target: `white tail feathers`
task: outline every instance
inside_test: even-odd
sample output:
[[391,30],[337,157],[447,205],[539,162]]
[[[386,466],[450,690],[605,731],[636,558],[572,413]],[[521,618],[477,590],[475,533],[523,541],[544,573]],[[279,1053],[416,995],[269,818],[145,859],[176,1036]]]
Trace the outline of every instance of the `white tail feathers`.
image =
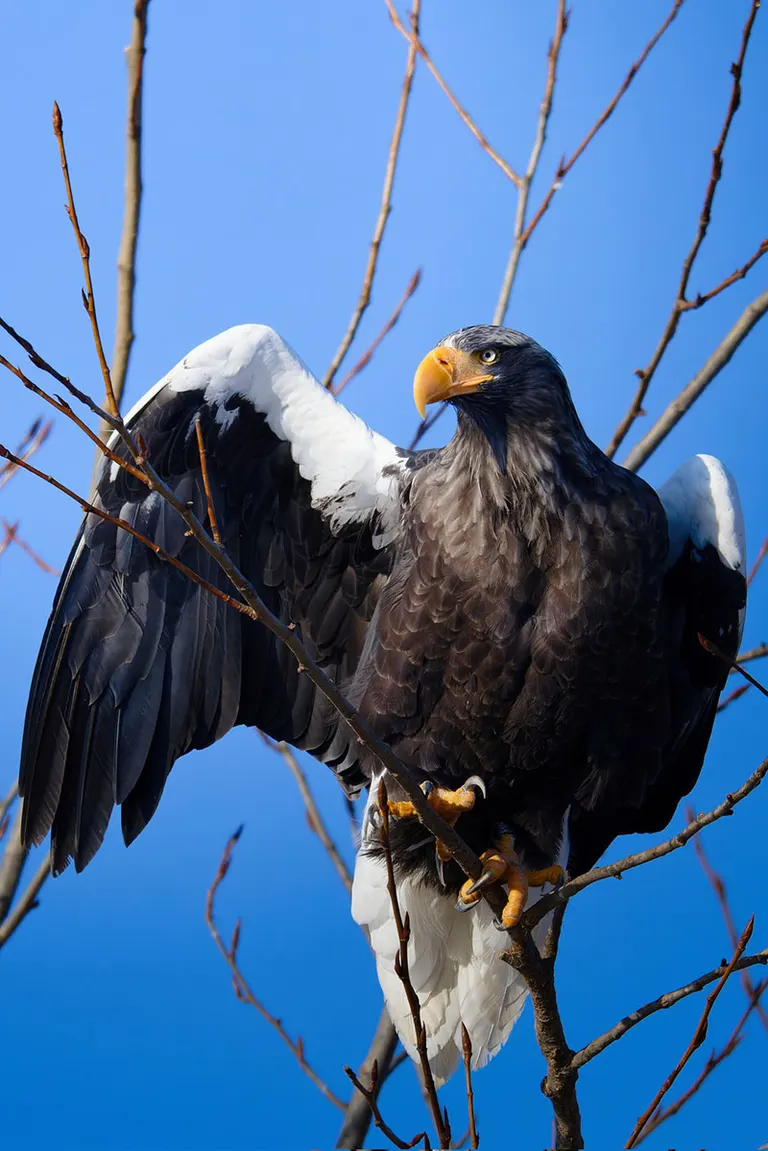
[[[410,917],[409,967],[412,984],[419,998],[431,1067],[437,1084],[443,1084],[454,1072],[462,1050],[461,1023],[467,1027],[472,1043],[472,1066],[483,1067],[503,1046],[523,1008],[527,992],[521,976],[499,957],[505,940],[495,926],[492,912],[483,899],[473,910],[462,914],[455,909],[455,897],[408,876],[398,882],[398,900],[402,914]],[[385,862],[361,851],[357,856],[352,893],[352,914],[356,922],[367,929],[376,960],[378,976],[392,1021],[409,1056],[416,1058],[414,1026],[401,982],[393,967],[399,944],[389,897]],[[538,944],[546,934],[550,916],[546,916],[533,932]],[[529,901],[540,899],[541,892],[535,891]]]

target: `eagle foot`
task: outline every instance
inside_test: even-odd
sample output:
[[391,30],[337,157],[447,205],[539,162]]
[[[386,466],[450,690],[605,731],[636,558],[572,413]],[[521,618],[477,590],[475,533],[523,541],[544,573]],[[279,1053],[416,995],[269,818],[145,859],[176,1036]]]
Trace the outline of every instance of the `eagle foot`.
[[[479,776],[470,776],[461,787],[455,790],[437,787],[429,781],[422,783],[421,788],[430,805],[452,828],[461,815],[473,808],[476,800],[476,791],[480,791],[485,799],[486,792],[485,785]],[[389,814],[396,818],[418,818],[418,813],[411,800],[401,801],[388,800]],[[443,857],[444,861],[451,857],[449,852]],[[438,845],[446,852],[444,845]]]
[[512,835],[501,836],[497,847],[486,851],[479,857],[484,870],[477,880],[467,880],[460,890],[456,909],[463,912],[470,910],[480,899],[482,889],[494,883],[503,882],[508,888],[507,901],[501,917],[501,924],[504,929],[514,927],[519,923],[526,905],[529,887],[541,887],[548,883],[555,885],[564,879],[563,869],[557,865],[538,870],[526,871],[520,865],[519,857],[514,849]]

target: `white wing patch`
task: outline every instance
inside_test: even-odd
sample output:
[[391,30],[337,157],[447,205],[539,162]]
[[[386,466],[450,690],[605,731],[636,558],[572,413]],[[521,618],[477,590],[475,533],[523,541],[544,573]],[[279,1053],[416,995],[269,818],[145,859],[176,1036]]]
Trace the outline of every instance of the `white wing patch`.
[[[410,914],[409,966],[412,983],[419,997],[431,1068],[439,1086],[454,1072],[462,1051],[461,1023],[467,1027],[472,1043],[472,1064],[476,1069],[485,1065],[505,1043],[524,1006],[528,990],[521,976],[500,958],[505,938],[496,928],[491,910],[483,900],[470,913],[457,912],[454,897],[407,875],[398,881],[398,899],[402,914]],[[388,1011],[404,1047],[412,1059],[417,1057],[413,1022],[400,979],[395,973],[394,963],[399,944],[391,908],[384,861],[359,852],[356,861],[352,893],[352,913],[354,920],[367,929]],[[552,916],[548,915],[534,928],[533,936],[539,946],[544,939]],[[368,829],[367,810],[375,800],[376,786],[372,785],[363,824]],[[568,844],[566,835],[557,862],[567,860]],[[539,899],[546,889],[530,893],[529,905]]]
[[125,421],[130,424],[165,387],[176,392],[199,389],[206,403],[217,408],[216,421],[225,426],[236,417],[236,411],[228,411],[224,405],[232,396],[242,396],[265,416],[267,424],[277,437],[288,442],[300,474],[311,483],[313,505],[326,513],[335,532],[354,522],[365,522],[378,512],[377,546],[386,546],[397,534],[400,517],[398,477],[404,462],[393,444],[370,428],[324,389],[280,336],[268,326],[251,324],[233,327],[193,349],[136,404]]
[[667,513],[670,542],[669,565],[675,562],[682,552],[688,537],[697,549],[711,544],[717,549],[724,563],[733,570],[744,573],[746,560],[746,545],[743,515],[735,481],[723,464],[717,458],[707,455],[698,455],[686,461],[657,492]]

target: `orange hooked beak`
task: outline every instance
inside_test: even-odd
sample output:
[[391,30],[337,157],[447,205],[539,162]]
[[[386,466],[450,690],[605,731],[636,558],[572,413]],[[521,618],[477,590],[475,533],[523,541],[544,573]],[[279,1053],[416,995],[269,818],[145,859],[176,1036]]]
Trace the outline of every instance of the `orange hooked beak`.
[[450,399],[476,391],[482,384],[495,378],[490,374],[479,374],[477,361],[468,353],[446,346],[438,346],[427,354],[417,368],[414,379],[414,401],[422,419],[424,418],[427,405]]

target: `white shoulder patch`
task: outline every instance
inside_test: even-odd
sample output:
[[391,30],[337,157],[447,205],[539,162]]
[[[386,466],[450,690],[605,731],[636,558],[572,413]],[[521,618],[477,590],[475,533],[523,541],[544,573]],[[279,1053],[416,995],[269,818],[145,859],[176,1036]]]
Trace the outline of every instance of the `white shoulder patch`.
[[289,443],[300,474],[311,483],[312,505],[325,511],[335,531],[352,522],[364,522],[377,512],[381,520],[375,542],[383,547],[396,536],[400,518],[398,477],[404,462],[393,444],[367,426],[321,386],[278,333],[265,325],[247,324],[231,328],[190,351],[131,411],[125,422],[135,419],[153,398],[166,388],[178,393],[195,388],[203,393],[205,401],[217,408],[216,418],[223,426],[237,417],[235,411],[226,411],[225,402],[233,396],[242,396],[263,414],[275,435]]
[[716,547],[725,564],[732,569],[744,573],[746,561],[746,545],[743,515],[735,481],[723,464],[716,458],[708,455],[698,455],[688,460],[663,484],[658,493],[667,514],[670,541],[669,564],[674,563],[681,553],[688,537],[699,549],[710,543]]

